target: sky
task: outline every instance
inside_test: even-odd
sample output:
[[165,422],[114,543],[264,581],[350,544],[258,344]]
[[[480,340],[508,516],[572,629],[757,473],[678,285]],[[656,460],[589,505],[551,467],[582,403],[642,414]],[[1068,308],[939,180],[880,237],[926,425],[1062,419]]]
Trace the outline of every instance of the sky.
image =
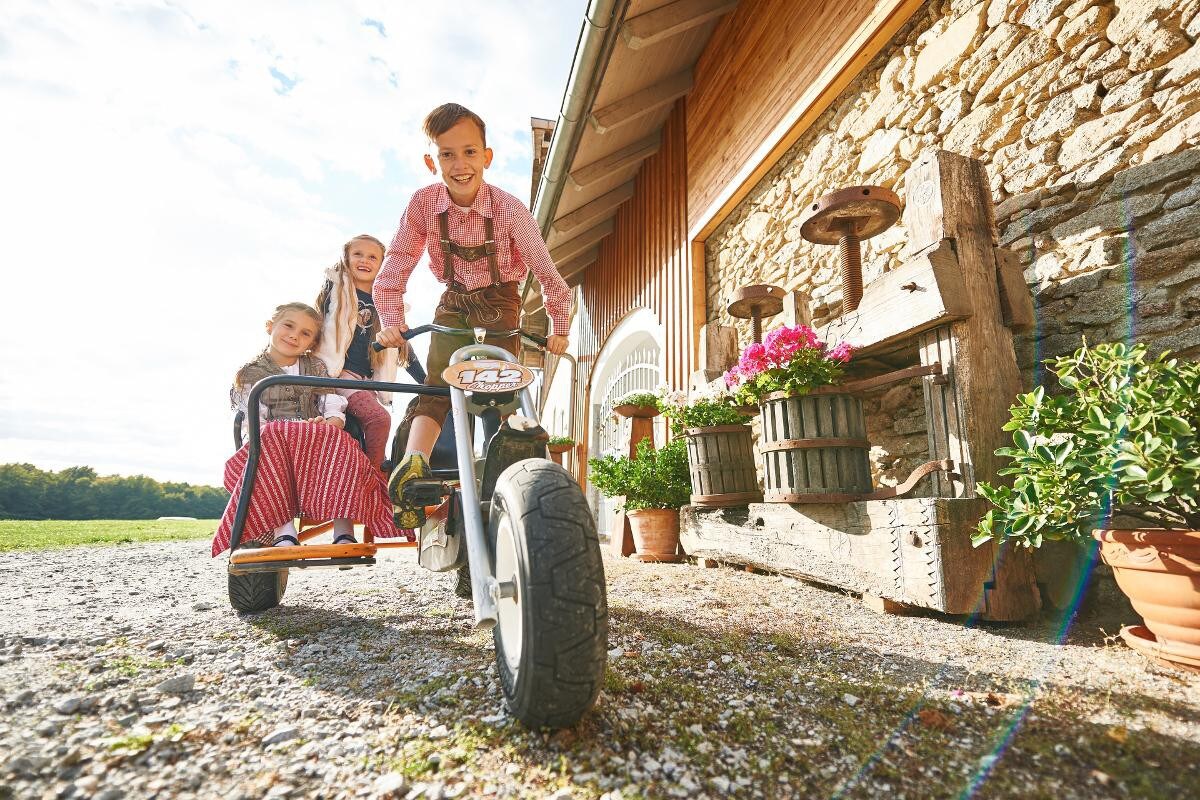
[[[0,463],[28,462],[48,470],[88,464],[103,474],[144,474],[159,480],[218,485],[232,448],[228,390],[234,371],[267,343],[263,324],[276,304],[296,300],[313,303],[324,269],[336,261],[346,239],[363,232],[389,242],[411,192],[434,181],[420,160],[426,145],[419,126],[427,111],[444,102],[461,102],[484,117],[495,158],[486,180],[527,200],[531,166],[530,116],[557,119],[587,0],[469,0],[457,2],[324,2],[3,0],[0,9],[0,255],[7,292],[0,324]],[[409,284],[410,325],[431,319],[438,286],[424,263]]]

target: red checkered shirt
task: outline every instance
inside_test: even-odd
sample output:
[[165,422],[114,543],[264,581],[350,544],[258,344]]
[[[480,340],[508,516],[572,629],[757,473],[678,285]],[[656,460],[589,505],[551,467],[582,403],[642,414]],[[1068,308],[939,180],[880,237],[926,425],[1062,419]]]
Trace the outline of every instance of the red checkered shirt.
[[[492,217],[498,267],[502,281],[521,281],[531,269],[540,282],[546,310],[553,324],[553,334],[567,335],[570,290],[554,265],[536,222],[527,208],[513,195],[487,184],[482,185],[473,204],[467,212],[452,204],[447,187],[440,182],[417,190],[405,211],[373,287],[374,302],[384,326],[404,326],[405,320],[402,300],[410,276],[427,244],[431,270],[439,282],[445,283],[443,255],[439,243],[437,215],[449,209],[449,235],[454,242],[468,247],[484,242],[484,216]],[[454,280],[469,290],[487,287],[491,282],[487,257],[467,262],[454,256]]]

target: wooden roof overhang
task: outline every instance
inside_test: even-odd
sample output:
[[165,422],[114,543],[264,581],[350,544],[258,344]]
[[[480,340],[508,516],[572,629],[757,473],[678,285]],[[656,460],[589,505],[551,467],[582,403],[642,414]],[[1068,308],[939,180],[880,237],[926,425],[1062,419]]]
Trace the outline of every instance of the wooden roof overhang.
[[[615,230],[613,218],[621,205],[633,196],[636,176],[643,161],[658,151],[660,131],[675,102],[692,88],[692,69],[721,18],[736,9],[738,0],[625,0],[614,7],[613,24],[607,55],[598,66],[590,103],[573,133],[560,124],[554,138],[567,137],[574,141],[556,141],[553,146],[567,147],[557,191],[547,191],[547,181],[541,183],[534,207],[552,256],[570,286],[581,283],[585,272],[598,258],[601,242]],[[542,307],[540,294],[527,292],[524,311],[529,315]],[[585,49],[584,36],[599,34],[584,27],[576,57]]]

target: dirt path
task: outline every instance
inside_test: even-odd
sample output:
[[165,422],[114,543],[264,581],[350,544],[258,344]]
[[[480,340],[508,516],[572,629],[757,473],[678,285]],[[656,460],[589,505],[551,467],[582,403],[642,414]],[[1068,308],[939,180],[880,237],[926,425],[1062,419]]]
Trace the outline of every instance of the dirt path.
[[423,573],[408,554],[386,558],[374,571],[294,573],[283,607],[241,619],[227,607],[223,564],[207,558],[207,541],[0,554],[0,707],[0,798],[391,797],[870,797],[1186,797],[1200,787],[1200,676],[1185,677],[1151,666],[1103,633],[1115,634],[1122,619],[1083,615],[1060,646],[1053,619],[1031,627],[970,627],[941,617],[881,617],[840,593],[786,579],[723,569],[607,561],[611,622],[609,673],[598,705],[576,729],[555,734],[527,732],[503,713],[489,636],[470,629],[468,603],[452,596],[448,576]]

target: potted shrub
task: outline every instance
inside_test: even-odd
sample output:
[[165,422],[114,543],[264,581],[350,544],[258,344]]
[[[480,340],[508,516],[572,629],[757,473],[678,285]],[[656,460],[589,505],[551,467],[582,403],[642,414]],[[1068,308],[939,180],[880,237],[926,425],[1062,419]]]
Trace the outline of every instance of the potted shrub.
[[547,443],[547,449],[551,455],[551,459],[557,464],[562,465],[563,458],[563,454],[570,451],[574,448],[576,443],[571,437],[556,435],[550,437]]
[[1113,568],[1116,580],[1146,624],[1121,631],[1127,642],[1153,659],[1200,670],[1200,394],[1200,364],[1175,360],[1166,353],[1152,359],[1145,346],[1112,343],[1083,348],[1052,363],[1063,393],[1052,397],[1041,387],[1018,398],[1005,429],[1013,431],[1014,446],[996,451],[1012,461],[999,473],[1014,476],[1012,487],[979,483],[979,492],[995,506],[980,521],[975,543],[998,537],[1033,549],[1051,541],[1099,542],[1101,558]]
[[686,444],[683,439],[676,439],[657,451],[649,441],[643,441],[638,444],[635,458],[611,455],[589,460],[589,478],[600,492],[609,497],[625,496],[624,506],[634,540],[635,552],[650,559],[670,560],[676,557],[679,540],[678,508],[688,503],[690,488]]
[[652,418],[658,416],[660,412],[658,395],[653,392],[645,391],[635,391],[626,394],[614,401],[613,411],[621,416],[629,418]]
[[746,504],[762,500],[754,465],[752,433],[743,410],[736,405],[733,395],[718,381],[692,393],[690,397],[678,390],[661,392],[660,407],[669,421],[672,434],[686,440],[691,486],[690,504],[712,508]]
[[759,404],[762,430],[759,448],[763,458],[765,499],[770,502],[846,501],[871,490],[869,450],[861,398],[834,389],[853,350],[847,342],[831,346],[819,339],[810,327],[802,325],[781,327],[770,332],[761,344],[750,344],[742,353],[738,363],[725,374],[725,382],[737,404]]

